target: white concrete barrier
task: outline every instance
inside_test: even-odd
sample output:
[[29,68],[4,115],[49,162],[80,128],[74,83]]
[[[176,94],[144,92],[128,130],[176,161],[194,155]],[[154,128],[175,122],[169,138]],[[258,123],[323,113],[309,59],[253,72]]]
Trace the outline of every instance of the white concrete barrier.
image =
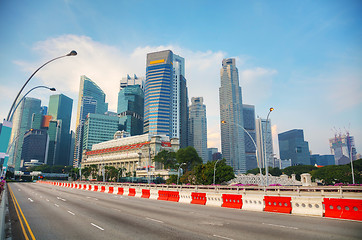
[[206,199],[207,197],[206,205],[210,206],[221,207],[223,202],[222,195],[223,194],[217,193],[206,193]]
[[154,189],[151,189],[150,192],[150,198],[148,199],[153,199],[157,200],[158,198],[158,190]]
[[242,208],[244,210],[259,211],[263,211],[264,207],[264,196],[260,195],[243,195],[242,198],[243,203]]
[[135,190],[136,192],[135,197],[137,197],[141,198],[142,194],[142,189],[138,187],[136,187]]
[[179,197],[180,195],[179,202],[183,203],[187,203],[190,204],[192,199],[191,198],[191,192],[185,191],[179,191]]
[[304,215],[319,216],[323,217],[323,198],[303,197],[293,197],[291,198],[292,208],[292,214]]

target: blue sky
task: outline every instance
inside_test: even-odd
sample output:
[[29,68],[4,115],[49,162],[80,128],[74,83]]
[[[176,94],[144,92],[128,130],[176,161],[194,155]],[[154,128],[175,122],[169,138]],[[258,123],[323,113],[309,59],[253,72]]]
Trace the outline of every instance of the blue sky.
[[[43,68],[30,83],[27,89],[39,85],[46,85],[57,88],[58,92],[73,98],[73,129],[75,122],[80,75],[86,75],[96,82],[107,94],[110,110],[116,110],[116,104],[119,80],[127,74],[145,75],[146,54],[153,51],[168,49],[185,58],[189,97],[203,96],[207,109],[209,147],[220,147],[219,106],[218,95],[221,62],[223,58],[235,57],[240,77],[244,103],[255,105],[257,115],[265,118],[270,106],[276,109],[271,115],[274,134],[293,129],[303,129],[312,153],[330,154],[328,139],[334,136],[334,128],[343,133],[347,130],[354,136],[358,152],[362,152],[362,39],[362,2],[349,0],[343,1],[291,1],[211,1],[196,0],[190,1],[144,1],[52,0],[0,0],[0,118],[5,118],[16,93],[34,70],[49,59],[65,54],[75,48],[79,56],[59,60]],[[41,98],[43,104],[47,106],[50,93],[43,89],[38,89],[29,96]]]

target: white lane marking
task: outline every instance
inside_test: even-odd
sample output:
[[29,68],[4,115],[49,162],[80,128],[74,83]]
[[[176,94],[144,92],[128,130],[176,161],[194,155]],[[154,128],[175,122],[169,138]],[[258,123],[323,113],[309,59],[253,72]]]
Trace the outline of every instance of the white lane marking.
[[165,222],[155,219],[151,219],[153,218],[146,217],[146,219],[160,223],[164,223]]
[[91,223],[91,225],[103,231],[104,231],[104,229],[97,225],[93,223]]
[[18,191],[21,191],[21,189],[18,189]]
[[66,201],[66,200],[60,197],[57,197],[58,200]]
[[59,205],[55,204],[53,204],[57,207],[59,207]]
[[296,229],[300,229],[299,228],[287,226],[281,225],[271,224],[263,223],[261,224],[272,226],[284,228]]
[[46,199],[47,202],[49,202],[49,199]]
[[230,238],[222,236],[216,235],[212,235],[215,237],[229,240],[233,240],[234,239]]
[[74,215],[76,214],[70,211],[66,211],[69,213],[73,215]]
[[30,198],[27,199],[31,202],[32,202],[34,201]]

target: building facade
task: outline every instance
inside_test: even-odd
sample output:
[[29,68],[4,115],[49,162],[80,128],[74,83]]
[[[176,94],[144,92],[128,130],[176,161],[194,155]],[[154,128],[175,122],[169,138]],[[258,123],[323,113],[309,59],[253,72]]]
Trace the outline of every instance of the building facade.
[[245,142],[243,116],[243,110],[241,90],[239,83],[238,69],[236,68],[235,59],[231,58],[223,59],[221,71],[220,70],[221,86],[219,89],[220,111],[221,129],[221,139],[222,155],[226,160],[227,164],[231,166],[236,174],[245,173],[247,168],[245,152]]
[[280,160],[286,160],[291,159],[292,166],[299,165],[310,165],[310,155],[308,142],[304,141],[304,135],[303,130],[299,129],[295,129],[279,134],[278,135],[279,146],[280,154]]
[[204,164],[209,160],[208,156],[207,139],[207,128],[206,109],[206,105],[203,104],[203,97],[193,97],[191,100],[191,104],[189,108],[189,145],[194,147],[199,155],[202,159]]
[[336,134],[334,138],[329,139],[330,147],[332,155],[334,155],[335,163],[335,165],[342,165],[347,164],[351,162],[352,157],[353,161],[357,160],[357,153],[356,148],[354,142],[354,137],[349,135],[349,133],[345,134]]
[[140,85],[129,85],[121,88],[118,94],[118,102],[117,113],[119,116],[120,129],[129,132],[132,136],[139,135],[143,134],[144,104],[144,94],[143,90]]
[[117,116],[109,116],[109,115],[89,113],[87,116],[84,126],[83,141],[83,145],[82,152],[91,150],[93,145],[103,142],[108,141],[113,139],[115,133],[118,131],[119,119]]
[[265,160],[266,158],[268,162],[268,166],[273,166],[274,156],[273,148],[273,144],[271,128],[271,121],[269,118],[267,123],[265,119],[257,118],[256,121],[256,140],[258,156],[262,168],[265,168]]
[[[49,138],[49,152],[53,152],[53,155],[48,156],[48,164],[68,166],[69,162],[69,156],[71,149],[70,150],[71,141],[70,128],[73,103],[72,99],[62,94],[50,96],[48,109],[48,113],[52,118],[51,123],[52,121],[51,128],[50,125],[48,130]],[[52,136],[52,138],[49,137]]]
[[[255,107],[256,106],[243,104],[243,116],[244,128],[247,132],[248,134],[244,133],[245,141],[244,139],[245,145],[246,169],[247,170],[253,169],[258,167],[258,165],[256,157],[256,150],[255,146],[256,140],[256,135],[255,114]],[[260,161],[259,158],[258,161]]]
[[14,114],[13,121],[13,126],[10,138],[9,145],[10,148],[8,165],[14,166],[15,171],[20,170],[21,164],[22,147],[23,145],[24,135],[31,127],[32,117],[33,113],[39,114],[41,110],[41,100],[33,98],[26,97],[19,105]]
[[144,77],[137,77],[135,73],[133,77],[130,77],[127,73],[127,76],[121,79],[120,82],[120,90],[128,86],[131,86],[138,85],[142,88],[140,89],[144,89],[144,84],[145,80]]
[[331,165],[335,165],[335,160],[334,155],[324,155],[314,154],[312,155],[311,156],[311,165],[326,166]]
[[100,174],[102,168],[105,166],[112,166],[118,169],[122,168],[132,176],[139,177],[153,176],[154,177],[160,176],[166,178],[170,175],[170,172],[166,170],[159,164],[152,162],[153,157],[163,150],[176,152],[179,148],[179,143],[178,139],[169,139],[169,137],[165,136],[146,134],[135,136],[128,136],[118,131],[115,135],[115,139],[93,145],[92,150],[85,153],[82,160],[82,167],[86,167],[92,165],[97,165]]
[[86,116],[90,113],[104,114],[108,109],[108,105],[105,101],[106,96],[102,89],[93,81],[87,77],[83,75],[80,79],[80,83],[78,100],[77,117],[76,121],[75,142],[74,153],[73,166],[78,168],[82,157],[84,123],[86,119]]
[[42,163],[47,163],[48,149],[48,135],[46,130],[36,129],[30,129],[25,133],[24,137],[22,153],[21,159],[23,162],[22,166],[23,164],[24,166],[26,162],[30,162],[32,160],[37,160]]

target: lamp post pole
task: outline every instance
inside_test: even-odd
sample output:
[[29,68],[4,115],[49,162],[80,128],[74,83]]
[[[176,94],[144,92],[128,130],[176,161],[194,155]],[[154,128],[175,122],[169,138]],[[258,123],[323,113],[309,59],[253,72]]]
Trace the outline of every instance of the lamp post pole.
[[180,169],[182,165],[186,165],[186,163],[181,163],[178,169],[178,173],[177,182],[177,186],[179,182],[180,173]]
[[269,175],[268,166],[268,162],[266,150],[266,144],[267,130],[268,120],[270,113],[275,109],[271,107],[269,110],[269,112],[266,119],[265,128],[264,145],[264,156],[265,166],[266,182],[266,186],[270,185],[269,184],[268,181],[268,173]]
[[[244,131],[249,137],[252,141],[252,142],[254,145],[256,152],[256,158],[259,169],[260,175],[260,184],[263,184],[263,180],[262,177],[263,179],[260,163],[258,157],[257,145],[256,144],[254,140],[250,134],[251,133],[247,132],[245,128],[238,124],[234,123],[232,123],[239,127],[243,129]],[[226,124],[227,122],[225,121],[221,121],[222,124]]]
[[14,109],[15,104],[21,93],[25,87],[35,74],[42,68],[46,65],[50,63],[51,62],[64,57],[71,56],[76,56],[77,54],[77,52],[73,50],[71,52],[65,55],[52,59],[45,63],[41,66],[34,72],[33,73],[28,79],[22,87],[18,93],[10,109],[7,117],[7,121],[10,121],[10,117],[13,107]]
[[218,159],[215,164],[214,167],[214,172],[213,181],[213,185],[215,185],[215,181],[216,167],[217,163],[221,160],[219,159]]

